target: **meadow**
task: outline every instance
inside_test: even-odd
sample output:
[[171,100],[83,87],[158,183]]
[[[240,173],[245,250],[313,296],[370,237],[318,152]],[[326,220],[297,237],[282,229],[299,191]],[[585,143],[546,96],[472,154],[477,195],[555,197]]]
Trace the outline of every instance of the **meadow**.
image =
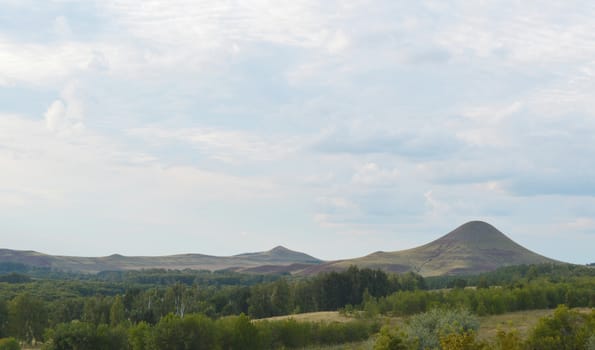
[[589,349],[595,342],[595,269],[583,266],[544,264],[508,267],[479,275],[424,278],[413,273],[393,274],[377,270],[352,267],[340,272],[321,273],[313,277],[247,275],[230,272],[148,270],[91,275],[33,271],[8,272],[0,276],[0,339],[0,349],[36,349],[57,350],[80,349],[129,349],[133,350],[182,349],[427,349]]

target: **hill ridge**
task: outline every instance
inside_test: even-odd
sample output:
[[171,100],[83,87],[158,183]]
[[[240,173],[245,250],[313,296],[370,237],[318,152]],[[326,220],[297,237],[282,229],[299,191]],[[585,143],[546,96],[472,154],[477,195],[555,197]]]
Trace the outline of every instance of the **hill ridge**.
[[340,270],[352,265],[363,267],[377,268],[394,272],[403,272],[412,271],[426,276],[472,274],[494,270],[502,266],[550,262],[555,263],[561,263],[528,250],[514,241],[489,223],[475,220],[463,224],[446,234],[430,242],[420,246],[404,250],[389,252],[376,252],[359,258],[342,260],[311,267],[303,272],[307,274],[317,273],[323,271]]
[[282,246],[278,246],[270,250],[261,252],[247,253],[230,256],[216,256],[192,253],[158,256],[127,256],[116,253],[107,256],[95,257],[84,257],[57,255],[50,255],[30,250],[20,250],[0,249],[0,263],[15,263],[64,271],[91,273],[113,270],[132,270],[157,268],[168,269],[178,269],[217,270],[232,269],[238,271],[253,269],[262,266],[268,266],[270,270],[291,272],[299,268],[302,269],[314,264],[319,264],[323,261],[307,254],[291,250]]
[[413,271],[425,276],[473,274],[490,271],[504,266],[521,264],[556,263],[560,262],[540,255],[525,248],[487,222],[475,220],[467,222],[435,240],[420,246],[400,251],[379,251],[357,258],[326,262],[304,253],[291,250],[279,244],[268,251],[246,253],[230,256],[216,256],[192,253],[161,256],[124,256],[117,253],[102,257],[86,257],[56,256],[30,251],[0,249],[0,263],[9,262],[66,271],[93,273],[110,270],[131,270],[156,268],[167,269],[184,269],[229,270],[254,273],[295,273],[307,275],[326,271],[341,270],[353,265],[361,267],[376,268],[391,272],[402,272]]

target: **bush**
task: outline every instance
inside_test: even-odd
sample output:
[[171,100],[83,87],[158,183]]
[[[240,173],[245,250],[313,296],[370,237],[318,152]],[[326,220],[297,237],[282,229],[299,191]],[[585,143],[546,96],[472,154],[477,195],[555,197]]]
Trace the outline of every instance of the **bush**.
[[0,339],[0,350],[20,350],[21,348],[19,344],[16,339],[15,339],[11,337],[10,338],[6,338]]
[[169,314],[163,318],[159,322],[153,329],[152,340],[152,348],[163,350],[210,350],[216,348],[217,343],[215,326],[213,321],[204,315],[196,314],[187,315],[183,318],[172,314]]
[[588,314],[583,314],[575,310],[569,310],[567,306],[561,305],[556,309],[551,317],[541,318],[527,340],[527,349],[554,350],[587,349],[589,345],[590,339],[595,330],[595,310]]
[[475,334],[472,330],[467,332],[459,333],[452,333],[447,335],[440,338],[440,344],[442,350],[481,350],[486,348],[485,344],[477,341],[475,337]]
[[374,350],[407,350],[408,348],[406,341],[406,335],[401,332],[397,329],[389,326],[383,326],[380,331],[379,336],[378,336],[374,345]]
[[515,330],[508,332],[502,330],[498,330],[494,341],[491,345],[490,349],[495,350],[522,350],[524,347],[524,343],[519,334],[518,331]]
[[313,345],[333,345],[366,340],[374,333],[378,331],[378,323],[361,320],[343,323],[335,322],[299,322],[293,319],[288,319],[279,321],[260,321],[255,324],[262,342],[260,348],[265,349],[288,348],[298,348]]
[[102,325],[96,326],[90,323],[74,321],[69,323],[65,323],[58,325],[50,335],[50,341],[46,344],[45,349],[50,350],[76,350],[80,349],[91,350],[111,350],[128,349],[128,341],[126,333],[124,329],[118,327],[114,328],[110,328],[106,325]]
[[440,338],[445,337],[451,334],[460,334],[471,331],[476,332],[479,327],[479,322],[476,316],[471,314],[468,310],[464,309],[453,310],[441,309],[433,309],[427,312],[413,316],[411,318],[407,328],[407,332],[411,342],[417,342],[419,350],[432,349],[440,349]]
[[240,350],[261,349],[261,337],[259,336],[257,328],[253,325],[249,318],[243,314],[239,316],[231,316],[220,319],[216,322],[218,333],[219,344],[223,350]]

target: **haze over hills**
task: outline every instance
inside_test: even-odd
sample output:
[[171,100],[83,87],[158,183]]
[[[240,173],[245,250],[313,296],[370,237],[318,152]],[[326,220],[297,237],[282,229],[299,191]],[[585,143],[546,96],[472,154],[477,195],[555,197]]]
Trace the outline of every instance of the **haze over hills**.
[[516,243],[490,224],[478,220],[464,224],[442,237],[422,246],[406,250],[390,252],[378,252],[359,258],[337,261],[325,262],[304,253],[293,251],[281,246],[263,252],[247,253],[226,257],[197,254],[185,254],[153,257],[145,256],[128,257],[116,254],[105,257],[85,257],[53,256],[31,251],[21,251],[0,249],[0,262],[10,262],[65,271],[92,273],[111,270],[133,270],[159,268],[173,269],[230,270],[241,272],[265,274],[270,273],[291,273],[309,275],[327,271],[341,270],[353,265],[363,268],[375,268],[393,272],[402,272],[413,271],[424,276],[474,274],[494,270],[500,267],[512,265],[546,263],[561,263],[535,253]]
[[390,252],[376,252],[360,258],[330,262],[309,268],[303,272],[309,275],[323,271],[340,270],[355,264],[360,267],[377,268],[394,272],[402,272],[413,271],[425,276],[474,274],[494,270],[500,267],[512,265],[547,263],[560,263],[560,262],[540,255],[529,250],[516,243],[490,224],[480,221],[472,221],[462,225],[451,232],[425,245],[406,250]]
[[0,262],[12,262],[32,266],[50,268],[54,270],[90,273],[96,273],[101,271],[132,270],[160,268],[166,269],[229,270],[241,271],[262,266],[269,266],[282,267],[283,272],[290,272],[308,267],[313,264],[320,264],[322,261],[304,253],[293,251],[281,246],[278,246],[268,251],[252,253],[246,253],[228,257],[223,257],[199,254],[184,254],[165,256],[124,256],[117,254],[104,257],[88,257],[56,256],[30,251],[23,251],[4,249],[0,249]]

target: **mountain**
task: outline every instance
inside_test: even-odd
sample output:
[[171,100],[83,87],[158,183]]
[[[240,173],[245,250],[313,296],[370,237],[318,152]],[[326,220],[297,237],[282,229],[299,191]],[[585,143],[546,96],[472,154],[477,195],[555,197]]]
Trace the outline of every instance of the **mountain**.
[[464,224],[442,237],[422,246],[406,250],[391,252],[377,252],[360,258],[337,261],[310,267],[302,272],[306,274],[313,274],[323,271],[341,270],[353,265],[370,268],[378,268],[393,272],[402,272],[413,271],[424,276],[453,275],[475,274],[493,270],[503,266],[524,264],[555,263],[559,262],[540,255],[529,250],[516,243],[490,224],[480,221],[472,221]]
[[90,273],[113,270],[132,270],[157,268],[166,269],[183,269],[228,270],[249,273],[287,273],[309,275],[321,272],[346,269],[351,265],[362,267],[383,269],[392,272],[402,272],[413,271],[426,276],[474,274],[494,270],[503,266],[524,264],[555,263],[559,262],[537,254],[516,243],[490,224],[478,220],[464,224],[442,237],[422,246],[406,250],[390,252],[378,252],[359,258],[337,261],[325,262],[304,253],[293,251],[281,246],[276,247],[268,251],[242,254],[226,257],[197,254],[185,254],[153,257],[143,256],[124,256],[116,254],[105,257],[85,257],[53,256],[31,251],[21,251],[0,249],[0,263],[15,263],[66,271]]
[[289,262],[298,263],[308,263],[317,264],[322,261],[304,253],[293,251],[282,246],[278,246],[266,252],[246,253],[233,256],[233,258],[241,258],[245,259],[247,258],[255,261],[271,263],[285,263]]
[[89,273],[96,273],[102,271],[150,269],[154,268],[169,269],[224,270],[222,269],[250,272],[264,271],[287,272],[295,272],[313,265],[322,263],[322,261],[307,254],[290,250],[282,246],[278,246],[268,251],[242,254],[228,257],[224,257],[196,254],[184,254],[165,256],[125,256],[117,254],[104,257],[89,257],[55,256],[32,251],[23,251],[4,249],[0,249],[0,263],[15,263],[38,267],[50,268],[54,270]]

